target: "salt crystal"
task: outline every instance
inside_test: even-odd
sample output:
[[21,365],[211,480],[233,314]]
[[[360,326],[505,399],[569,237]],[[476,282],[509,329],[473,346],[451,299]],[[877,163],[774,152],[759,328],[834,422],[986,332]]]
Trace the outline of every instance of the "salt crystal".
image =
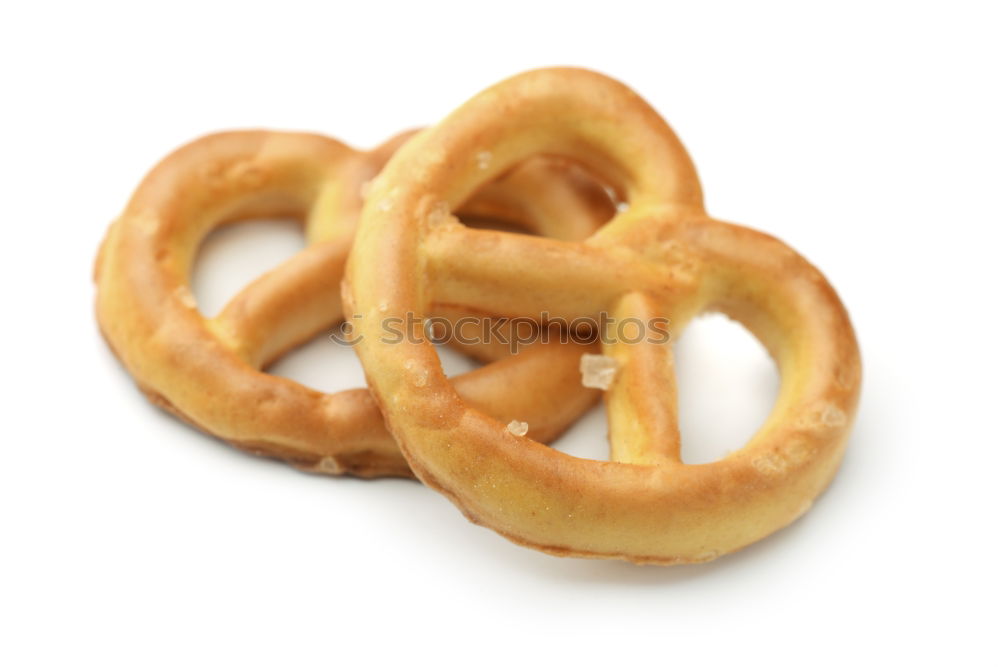
[[517,436],[525,436],[529,427],[529,423],[513,420],[506,427],[509,432]]
[[338,475],[343,473],[343,468],[339,464],[335,458],[327,456],[320,459],[319,463],[314,467],[314,471],[327,474]]
[[429,227],[437,227],[449,223],[452,219],[449,204],[445,201],[439,201],[433,205],[427,215],[427,223]]
[[182,285],[177,287],[174,293],[176,297],[181,303],[181,304],[187,308],[193,309],[197,307],[197,304],[195,298],[188,287]]
[[827,404],[822,410],[820,414],[820,421],[826,426],[834,428],[844,426],[847,422],[847,417],[846,413],[836,406],[832,404]]
[[584,387],[606,390],[610,387],[614,380],[618,367],[618,362],[609,356],[597,354],[582,354],[579,367],[582,377],[582,383]]
[[417,387],[423,387],[427,385],[428,381],[428,370],[420,366],[419,362],[415,359],[408,359],[404,364],[404,366],[409,373],[413,383]]

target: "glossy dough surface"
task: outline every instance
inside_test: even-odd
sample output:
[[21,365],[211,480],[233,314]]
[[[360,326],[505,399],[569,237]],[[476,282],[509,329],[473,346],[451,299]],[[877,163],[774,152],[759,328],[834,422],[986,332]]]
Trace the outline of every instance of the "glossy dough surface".
[[[342,319],[339,285],[366,187],[389,157],[410,135],[402,135],[370,153],[358,152],[330,138],[312,134],[239,130],[211,135],[187,144],[163,160],[144,178],[121,216],[110,227],[95,267],[97,321],[108,343],[147,396],[157,404],[206,431],[253,453],[278,458],[318,472],[369,477],[411,475],[366,388],[326,394],[260,370],[269,362]],[[596,392],[579,387],[576,365],[580,347],[536,346],[510,359],[499,346],[474,346],[464,350],[492,363],[455,379],[465,399],[503,420],[524,419],[542,439],[554,438],[597,399]],[[303,221],[308,248],[250,284],[215,317],[206,319],[197,309],[188,278],[200,242],[213,228],[225,223],[259,217],[289,217]],[[569,166],[553,160],[538,160],[485,187],[466,209],[473,216],[502,216],[535,232],[561,238],[583,238],[609,217],[611,208]]]
[[[855,412],[861,379],[859,351],[848,315],[832,287],[814,266],[781,241],[752,229],[716,220],[706,215],[696,171],[679,140],[649,105],[621,83],[582,69],[549,69],[522,74],[486,90],[408,144],[387,163],[364,208],[344,287],[345,311],[361,316],[359,353],[373,393],[415,474],[445,494],[470,518],[519,543],[560,555],[611,558],[662,564],[705,561],[747,545],[786,525],[805,512],[837,471]],[[603,354],[616,359],[618,371],[605,395],[610,424],[611,461],[577,459],[516,434],[463,398],[456,385],[443,375],[434,347],[426,344],[385,344],[373,336],[381,317],[423,313],[440,303],[515,316],[596,317],[601,311],[620,318],[668,317],[674,339],[694,315],[709,310],[719,310],[742,322],[764,343],[778,365],[782,380],[780,395],[768,420],[745,446],[717,462],[690,466],[681,462],[671,344],[604,344]],[[468,228],[439,211],[456,210],[486,181],[537,155],[557,155],[582,165],[628,202],[628,208],[583,242],[536,238]]]

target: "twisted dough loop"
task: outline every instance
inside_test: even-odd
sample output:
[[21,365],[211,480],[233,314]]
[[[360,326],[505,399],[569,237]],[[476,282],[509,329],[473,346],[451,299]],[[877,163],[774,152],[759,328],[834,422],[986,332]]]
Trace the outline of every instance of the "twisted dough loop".
[[[362,389],[326,394],[260,371],[264,365],[343,318],[338,288],[362,200],[361,191],[407,136],[401,136],[370,153],[360,153],[324,136],[294,133],[243,131],[210,135],[177,150],[149,173],[107,235],[96,268],[98,322],[108,342],[149,399],[197,426],[244,449],[331,474],[348,473],[364,477],[411,475],[367,390]],[[554,438],[596,400],[596,393],[579,387],[576,365],[581,346],[536,346],[521,355],[501,360],[456,379],[464,397],[502,419],[525,419],[541,438]],[[215,318],[206,319],[198,312],[187,281],[198,246],[207,233],[220,224],[245,218],[281,216],[304,220],[308,248],[243,289]],[[505,215],[535,231],[565,238],[585,237],[610,214],[608,201],[601,203],[566,165],[537,161],[486,189],[467,209],[474,215]],[[468,350],[483,358],[499,359],[499,348],[482,346]],[[535,391],[523,390],[534,378],[545,378]],[[537,198],[539,188],[551,195]]]
[[[603,353],[617,359],[620,370],[605,397],[609,414],[612,462],[578,459],[517,436],[461,398],[440,370],[434,349],[426,344],[385,345],[369,334],[356,347],[389,426],[418,477],[446,494],[474,521],[488,526],[514,541],[555,554],[623,559],[658,564],[705,561],[752,543],[799,517],[835,475],[859,394],[861,361],[850,321],[834,290],[814,267],[782,242],[756,231],[711,219],[704,211],[699,183],[690,159],[668,125],[630,89],[601,75],[581,70],[553,69],[520,74],[480,94],[397,153],[382,172],[373,199],[392,196],[392,209],[365,205],[345,284],[345,309],[361,316],[360,332],[373,333],[381,315],[421,314],[430,303],[473,304],[492,312],[537,318],[543,310],[566,319],[608,312],[618,318],[668,316],[674,338],[694,314],[718,309],[741,321],[766,345],[779,366],[783,386],[771,416],[744,448],[705,466],[681,463],[670,346],[606,344]],[[550,153],[579,162],[622,194],[631,206],[583,243],[517,236],[451,225],[433,225],[429,213],[444,202],[454,210],[487,179],[532,156]],[[416,387],[404,369],[427,370],[428,382]]]

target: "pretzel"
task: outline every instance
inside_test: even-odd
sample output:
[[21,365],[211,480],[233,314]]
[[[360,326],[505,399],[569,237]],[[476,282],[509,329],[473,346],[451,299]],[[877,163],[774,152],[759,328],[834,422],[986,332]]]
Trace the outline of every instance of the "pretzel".
[[[151,401],[205,431],[253,453],[281,459],[316,472],[362,476],[411,476],[366,389],[325,394],[261,371],[270,361],[343,318],[338,288],[365,187],[407,135],[402,135],[369,153],[357,152],[334,140],[314,134],[242,131],[209,135],[179,149],[152,170],[138,188],[121,217],[113,223],[102,246],[95,270],[98,322],[107,342]],[[598,393],[576,386],[576,354],[562,346],[537,347],[458,377],[455,383],[467,400],[504,420],[529,415],[532,431],[543,439],[554,438],[597,399]],[[198,311],[187,281],[199,243],[215,226],[240,219],[282,216],[304,220],[308,248],[246,287],[215,317],[206,320]],[[568,238],[582,238],[610,216],[610,205],[567,164],[540,159],[485,189],[467,209],[473,215],[503,216],[533,231]],[[498,346],[478,346],[466,350],[491,361],[504,355]],[[537,377],[544,378],[533,392],[522,388]]]
[[[392,196],[392,208],[365,205],[343,288],[346,312],[360,315],[358,351],[374,396],[411,467],[421,480],[444,493],[474,522],[487,526],[513,541],[556,555],[624,559],[639,563],[669,564],[707,561],[761,539],[804,513],[837,471],[859,395],[860,363],[856,340],[845,308],[821,273],[784,243],[763,233],[708,217],[695,169],[679,140],[648,104],[623,85],[596,73],[573,69],[548,69],[518,75],[478,95],[394,155],[382,173],[372,201]],[[433,303],[472,304],[507,316],[579,318],[668,318],[674,338],[695,314],[719,309],[748,327],[768,348],[782,375],[781,393],[768,420],[743,448],[713,463],[689,466],[681,462],[672,347],[645,339],[639,344],[605,341],[601,360],[616,370],[605,395],[610,429],[610,462],[577,459],[510,430],[463,399],[442,372],[434,348],[424,343],[387,344],[370,335],[381,317],[423,313]],[[460,206],[480,184],[528,158],[543,154],[557,155],[578,162],[621,195],[628,207],[583,243],[536,238],[468,228],[435,212]],[[415,371],[427,380],[413,383]]]

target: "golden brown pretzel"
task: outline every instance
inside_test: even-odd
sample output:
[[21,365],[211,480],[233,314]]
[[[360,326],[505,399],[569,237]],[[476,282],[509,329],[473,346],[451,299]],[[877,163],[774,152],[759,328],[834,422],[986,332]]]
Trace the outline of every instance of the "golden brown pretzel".
[[[108,342],[143,391],[154,402],[204,430],[254,453],[276,457],[319,472],[365,476],[411,476],[366,389],[325,394],[259,370],[279,355],[341,319],[339,284],[365,187],[406,136],[399,137],[370,153],[361,153],[320,135],[257,131],[216,133],[186,145],[162,161],[141,183],[121,217],[112,224],[100,252],[95,272],[98,322]],[[553,439],[596,399],[596,393],[577,387],[574,353],[551,345],[549,350],[533,349],[466,374],[455,380],[468,400],[503,419],[530,419],[533,433]],[[304,220],[308,248],[243,289],[216,318],[206,319],[197,310],[187,280],[199,243],[211,229],[226,222],[261,216],[287,216]],[[601,203],[566,165],[538,162],[486,189],[468,208],[475,215],[504,215],[538,232],[571,239],[586,236],[607,217],[609,202]],[[498,358],[500,347],[472,347],[479,357]],[[523,391],[532,378],[545,378],[538,391]]]
[[[841,458],[859,394],[860,358],[852,327],[840,300],[819,271],[781,241],[751,229],[714,220],[706,215],[694,167],[676,136],[650,106],[624,85],[589,71],[552,68],[519,75],[481,93],[394,155],[382,173],[372,201],[392,197],[392,208],[365,205],[345,281],[345,308],[356,315],[362,340],[356,348],[390,428],[419,479],[446,494],[473,521],[487,525],[513,541],[559,555],[612,558],[662,564],[709,560],[758,540],[800,516],[832,478]],[[671,345],[608,343],[602,347],[619,369],[605,396],[610,422],[611,462],[575,458],[512,432],[465,401],[441,372],[435,349],[425,343],[385,344],[372,335],[381,317],[423,313],[435,303],[476,304],[491,312],[538,318],[543,311],[569,320],[607,313],[618,319],[668,317],[674,337],[696,313],[717,308],[745,324],[769,349],[783,377],[780,395],[769,419],[745,447],[711,464],[687,465],[680,461]],[[531,156],[550,153],[579,162],[622,195],[630,206],[585,242],[569,242],[470,229],[438,214],[444,208],[456,209],[486,180]],[[481,170],[483,154],[491,156],[489,167]],[[372,270],[377,265],[393,267],[390,272]]]

